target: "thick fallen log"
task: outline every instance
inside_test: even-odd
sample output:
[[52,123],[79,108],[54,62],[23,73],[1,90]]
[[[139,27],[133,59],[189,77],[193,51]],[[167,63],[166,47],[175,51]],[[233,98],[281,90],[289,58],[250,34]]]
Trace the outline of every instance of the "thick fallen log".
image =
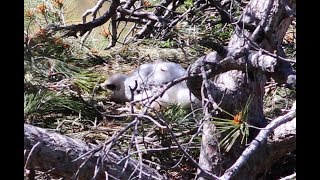
[[47,130],[26,124],[24,126],[25,168],[47,172],[54,176],[63,177],[67,179],[71,179],[73,178],[82,180],[92,179],[95,175],[95,179],[138,179],[139,175],[143,179],[166,179],[155,170],[143,164],[142,167],[142,171],[140,171],[140,165],[138,160],[130,159],[119,161],[124,157],[110,150],[107,154],[104,148],[94,144],[90,144],[53,132],[48,132]]

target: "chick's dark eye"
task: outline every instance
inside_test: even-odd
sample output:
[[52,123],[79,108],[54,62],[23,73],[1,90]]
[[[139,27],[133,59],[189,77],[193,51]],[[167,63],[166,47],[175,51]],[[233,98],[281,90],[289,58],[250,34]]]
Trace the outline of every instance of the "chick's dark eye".
[[114,84],[109,84],[105,86],[107,87],[107,88],[113,91],[117,88],[116,87]]

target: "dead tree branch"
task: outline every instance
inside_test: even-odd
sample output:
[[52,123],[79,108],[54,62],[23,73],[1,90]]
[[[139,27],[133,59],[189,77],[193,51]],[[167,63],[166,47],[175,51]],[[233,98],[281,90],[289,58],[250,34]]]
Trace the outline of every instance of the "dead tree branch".
[[[76,37],[86,35],[83,39],[95,28],[104,24],[112,18],[111,29],[118,28],[121,21],[136,23],[133,27],[135,31],[132,37],[140,39],[147,37],[155,37],[163,39],[167,39],[178,22],[188,19],[188,16],[193,16],[198,12],[204,11],[206,9],[211,8],[215,11],[219,12],[224,22],[231,22],[231,18],[227,11],[216,1],[207,2],[199,0],[195,1],[185,12],[181,13],[177,8],[184,5],[184,1],[166,0],[161,1],[158,5],[148,5],[142,4],[138,5],[137,0],[132,0],[124,2],[120,2],[119,0],[112,0],[108,11],[107,11],[101,16],[97,18],[97,12],[107,0],[99,0],[94,7],[85,11],[82,16],[82,24],[78,24],[65,26],[57,26],[49,28],[54,31],[65,31],[64,36],[72,36]],[[116,34],[112,33],[112,39],[107,49],[108,49],[114,46],[119,38]],[[91,14],[92,16],[92,20],[88,22],[87,17]],[[147,9],[154,8],[153,12]],[[115,37],[117,37],[115,41]]]
[[[203,126],[203,130],[202,137],[200,154],[199,159],[199,166],[204,169],[216,175],[220,175],[221,167],[220,165],[221,157],[219,145],[218,138],[216,135],[216,128],[214,124],[210,122],[210,118],[213,116],[208,112],[208,107],[206,107],[206,114],[204,118]],[[207,176],[199,169],[198,168],[196,180],[202,180],[209,179],[211,178]]]
[[[24,156],[28,156],[31,150],[36,144],[40,142],[33,150],[26,168],[38,170],[62,177],[71,178],[82,164],[82,168],[79,172],[79,179],[92,179],[94,171],[98,158],[106,154],[102,151],[100,146],[85,143],[79,140],[74,139],[52,132],[26,124],[24,126],[24,149],[28,151]],[[124,170],[124,163],[118,161],[122,160],[122,156],[113,151],[109,151],[106,158],[103,159],[103,171],[110,175],[111,177],[115,177],[121,179],[128,179],[130,175],[134,172],[139,162],[133,159],[129,159],[128,164]],[[155,170],[145,165],[141,164],[143,173],[142,171],[141,177],[144,179],[161,179],[165,178]],[[105,173],[100,173],[96,179],[105,179]],[[92,155],[89,160],[86,154],[90,154],[90,151]],[[134,174],[139,174],[141,169],[138,169]],[[84,164],[82,163],[88,161]]]
[[64,34],[64,36],[72,36],[77,37],[77,33],[79,32],[79,36],[82,36],[87,32],[97,27],[102,25],[108,21],[115,13],[116,15],[116,11],[120,3],[120,1],[118,0],[114,0],[111,2],[110,9],[100,17],[95,19],[95,20],[87,22],[87,23],[72,25],[67,26],[53,27],[52,30],[56,31],[63,30],[67,32],[67,33]]

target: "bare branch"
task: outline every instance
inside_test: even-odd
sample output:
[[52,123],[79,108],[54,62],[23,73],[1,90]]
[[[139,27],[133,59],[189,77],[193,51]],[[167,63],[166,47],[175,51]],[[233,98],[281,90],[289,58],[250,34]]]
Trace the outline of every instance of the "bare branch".
[[233,17],[229,16],[228,12],[224,9],[223,8],[220,3],[219,1],[214,0],[210,0],[210,4],[211,2],[218,11],[221,17],[222,22],[225,23],[230,23],[232,22],[231,18]]
[[86,23],[73,25],[68,26],[64,26],[56,27],[52,28],[52,30],[57,31],[61,30],[65,30],[68,32],[63,36],[72,36],[77,37],[77,33],[80,32],[79,36],[81,36],[85,34],[86,32],[91,30],[95,28],[96,27],[103,25],[105,23],[115,14],[117,9],[120,4],[120,0],[114,0],[111,2],[110,9],[100,17],[92,21]]
[[[93,22],[96,18],[97,12],[102,8],[103,4],[106,0],[99,0],[96,4],[95,6],[90,9],[86,10],[84,14],[83,12],[82,18],[82,22],[85,23],[87,22],[87,16],[90,14],[92,14],[92,20]],[[84,44],[84,43],[90,34],[91,34],[92,30],[92,29],[85,33],[85,34],[81,39],[81,50],[82,48]]]
[[94,7],[85,11],[85,13],[83,13],[82,18],[83,23],[86,23],[87,21],[87,19],[86,19],[89,14],[92,14],[92,20],[95,20],[96,18],[97,12],[100,11],[98,10],[102,8],[103,4],[106,0],[99,0]]
[[115,46],[118,38],[117,37],[117,26],[116,15],[113,15],[111,19],[111,27],[112,31],[111,36],[111,40],[108,46],[108,47],[105,48],[105,50],[110,49],[110,48]]
[[167,127],[160,124],[156,120],[151,117],[147,115],[141,114],[132,114],[116,115],[111,115],[104,113],[103,114],[104,116],[109,117],[115,117],[117,118],[122,117],[126,117],[130,116],[142,118],[142,117],[147,119],[154,123],[156,125],[160,128],[166,129]]
[[[136,32],[136,37],[140,38],[144,38],[142,37],[145,36],[149,34],[153,27],[156,23],[156,21],[149,20],[143,28],[137,33]],[[164,13],[165,9],[161,8],[157,8],[154,13],[157,17],[158,16]],[[170,0],[163,0],[160,4],[160,6],[166,7],[171,3],[173,2]]]
[[[209,101],[210,102],[206,104],[205,109],[204,108],[207,117],[204,118],[209,118],[209,115],[207,111],[210,111],[214,114],[215,114],[219,113],[214,111],[220,111],[221,113],[221,109],[218,106],[216,102],[214,100],[212,94],[213,90],[212,85],[213,84],[209,83],[204,67],[201,67],[201,71],[203,80],[203,84],[202,87],[206,88],[201,90],[203,91],[206,90],[206,93],[202,93],[207,95]],[[209,104],[211,104],[210,109],[210,110],[208,109]],[[202,97],[203,100],[206,97]]]
[[202,168],[192,157],[186,150],[186,149],[183,148],[179,142],[176,136],[174,135],[173,131],[171,131],[168,124],[165,120],[161,119],[159,119],[163,121],[161,122],[166,125],[169,130],[169,132],[171,135],[173,141],[175,142],[178,147],[187,158],[202,172],[205,177],[209,177],[215,179],[219,179],[218,176],[215,175],[205,169]]
[[292,174],[287,176],[280,179],[278,180],[289,180],[296,179],[296,173],[294,173]]
[[125,9],[121,7],[119,9],[118,7],[118,11],[124,15],[129,15],[131,16],[140,18],[145,19],[161,22],[165,21],[164,20],[164,18],[160,16],[157,16],[152,13],[146,12],[135,12],[135,10],[131,10]]

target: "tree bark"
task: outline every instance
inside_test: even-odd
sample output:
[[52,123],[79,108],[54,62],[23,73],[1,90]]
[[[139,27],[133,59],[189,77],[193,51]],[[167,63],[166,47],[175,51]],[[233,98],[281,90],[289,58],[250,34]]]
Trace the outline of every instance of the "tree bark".
[[[210,71],[208,75],[211,79],[212,89],[210,90],[213,95],[216,102],[221,102],[220,107],[233,114],[238,113],[239,109],[246,104],[249,96],[254,96],[249,109],[249,116],[248,123],[262,127],[266,125],[266,121],[263,114],[263,103],[264,87],[267,79],[266,74],[273,77],[279,83],[284,83],[293,76],[295,77],[295,72],[289,62],[285,62],[271,56],[267,53],[273,53],[280,46],[285,33],[292,20],[292,16],[289,16],[286,10],[284,1],[278,0],[265,0],[267,1],[252,0],[245,9],[242,16],[242,23],[256,28],[253,33],[248,29],[237,26],[234,34],[231,38],[228,45],[225,50],[220,52],[214,51],[200,58],[188,68],[191,76],[187,81],[188,86],[194,95],[202,100],[200,87],[202,83],[202,77],[198,75],[201,71],[201,67],[205,67],[206,71]],[[259,49],[252,48],[252,42],[259,46]],[[290,7],[295,7],[294,1],[291,1]],[[268,52],[261,52],[260,48],[264,50]]]
[[[137,179],[140,172],[140,166],[138,161],[133,159],[129,159],[126,165],[126,160],[120,161],[123,157],[115,152],[110,151],[106,154],[102,147],[92,144],[90,144],[52,132],[48,132],[47,130],[26,124],[24,126],[24,148],[26,152],[25,155],[25,167],[28,169],[38,170],[50,173],[51,175],[70,179],[74,178],[77,171],[79,170],[78,179],[83,180],[91,179],[95,175],[97,180],[109,178],[112,179],[118,178],[119,179]],[[144,179],[166,179],[155,170],[143,164],[142,167],[141,177]],[[101,167],[97,174],[94,173],[96,167]]]
[[[274,78],[278,84],[286,83],[291,87],[295,87],[295,71],[289,62],[277,57],[281,55],[281,44],[284,36],[292,20],[295,9],[295,1],[277,0],[252,0],[246,7],[238,24],[243,24],[243,26],[236,26],[234,34],[229,41],[228,46],[221,49],[221,47],[214,51],[200,58],[187,69],[191,76],[187,80],[187,84],[192,93],[200,99],[203,99],[202,94],[206,94],[210,91],[215,103],[225,110],[234,115],[238,113],[245,105],[248,101],[248,97],[253,97],[249,107],[247,123],[259,127],[265,127],[267,124],[263,111],[263,104],[264,88],[268,77]],[[232,160],[225,164],[224,168],[230,167],[242,152],[243,148],[238,147],[234,147],[227,156]],[[202,67],[206,70],[208,78],[210,78],[211,89],[206,89],[205,93],[202,93],[201,86],[203,82],[203,76],[200,75]],[[255,129],[251,129],[249,138],[249,142],[257,135],[259,131]],[[293,149],[287,148],[283,150],[288,153]],[[262,164],[261,168],[267,167]]]
[[[213,123],[210,123],[209,121],[205,121],[207,122],[204,122],[202,139],[201,142],[201,149],[199,159],[199,164],[203,169],[213,173],[214,174],[218,176],[219,176],[221,172],[220,163],[219,165],[220,159],[220,151],[216,135],[216,128]],[[196,179],[199,180],[204,180],[208,178],[199,170],[198,169]]]

